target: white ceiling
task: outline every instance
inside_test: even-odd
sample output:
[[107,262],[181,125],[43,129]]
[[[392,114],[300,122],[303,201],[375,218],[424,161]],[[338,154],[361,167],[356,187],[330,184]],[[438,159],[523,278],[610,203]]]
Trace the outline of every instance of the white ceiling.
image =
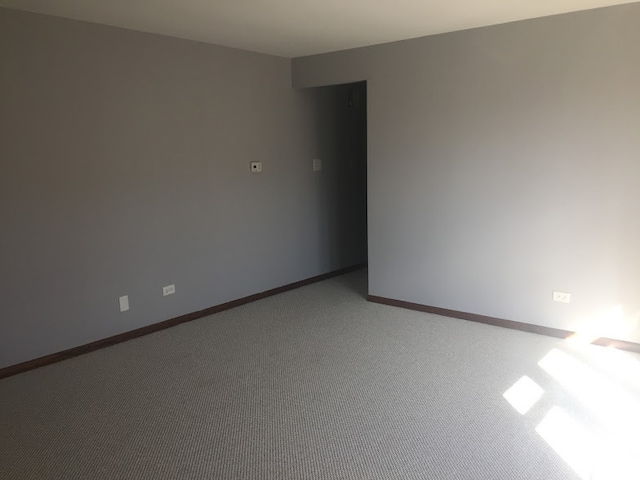
[[70,18],[227,46],[287,57],[294,57],[339,50],[537,17],[627,3],[633,3],[638,0],[0,0],[0,6]]

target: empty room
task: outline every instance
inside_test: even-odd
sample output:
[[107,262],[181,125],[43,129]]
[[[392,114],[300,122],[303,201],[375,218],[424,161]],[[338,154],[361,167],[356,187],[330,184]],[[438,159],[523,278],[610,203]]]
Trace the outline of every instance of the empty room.
[[638,480],[640,469],[640,2],[605,0],[420,0],[235,0],[0,0],[0,479],[249,479]]

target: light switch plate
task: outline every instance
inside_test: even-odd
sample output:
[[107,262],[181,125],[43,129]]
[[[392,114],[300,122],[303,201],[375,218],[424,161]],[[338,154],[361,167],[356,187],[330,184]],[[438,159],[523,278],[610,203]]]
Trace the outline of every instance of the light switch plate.
[[129,309],[129,300],[127,295],[119,297],[119,302],[120,310],[121,312],[128,311]]

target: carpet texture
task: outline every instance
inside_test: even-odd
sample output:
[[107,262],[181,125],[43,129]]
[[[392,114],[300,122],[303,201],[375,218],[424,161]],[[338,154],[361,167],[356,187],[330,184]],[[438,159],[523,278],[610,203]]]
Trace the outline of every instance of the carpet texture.
[[[636,409],[640,396],[640,356],[597,347],[573,345],[565,341],[366,302],[366,274],[364,270],[302,288],[0,381],[0,479],[433,479],[522,479],[633,478],[638,440],[637,434],[625,444],[627,432],[639,426]],[[523,377],[543,391],[539,399],[522,415],[503,395]],[[614,391],[596,404],[584,395],[604,381]],[[579,376],[587,385],[573,384]],[[572,441],[574,430],[582,435]]]

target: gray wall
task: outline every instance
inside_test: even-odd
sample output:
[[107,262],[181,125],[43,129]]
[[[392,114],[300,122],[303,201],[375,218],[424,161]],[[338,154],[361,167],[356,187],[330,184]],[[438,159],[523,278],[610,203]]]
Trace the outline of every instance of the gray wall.
[[[311,160],[318,155],[317,92],[292,90],[290,60],[75,21],[0,9],[0,367],[21,362],[343,267],[361,260],[339,251],[339,245],[327,245],[332,214],[323,176],[312,173]],[[118,296],[130,296],[131,311],[119,313]],[[249,161],[263,161],[263,174],[249,174]],[[163,298],[161,287],[175,283],[177,294]]]
[[[293,82],[296,88],[368,80],[368,123],[369,291],[376,295],[558,328],[583,331],[597,327],[597,334],[639,342],[640,282],[640,62],[640,3],[563,15],[293,60]],[[574,298],[570,305],[551,302],[551,290],[569,291]],[[610,309],[621,305],[628,321],[620,327]]]

